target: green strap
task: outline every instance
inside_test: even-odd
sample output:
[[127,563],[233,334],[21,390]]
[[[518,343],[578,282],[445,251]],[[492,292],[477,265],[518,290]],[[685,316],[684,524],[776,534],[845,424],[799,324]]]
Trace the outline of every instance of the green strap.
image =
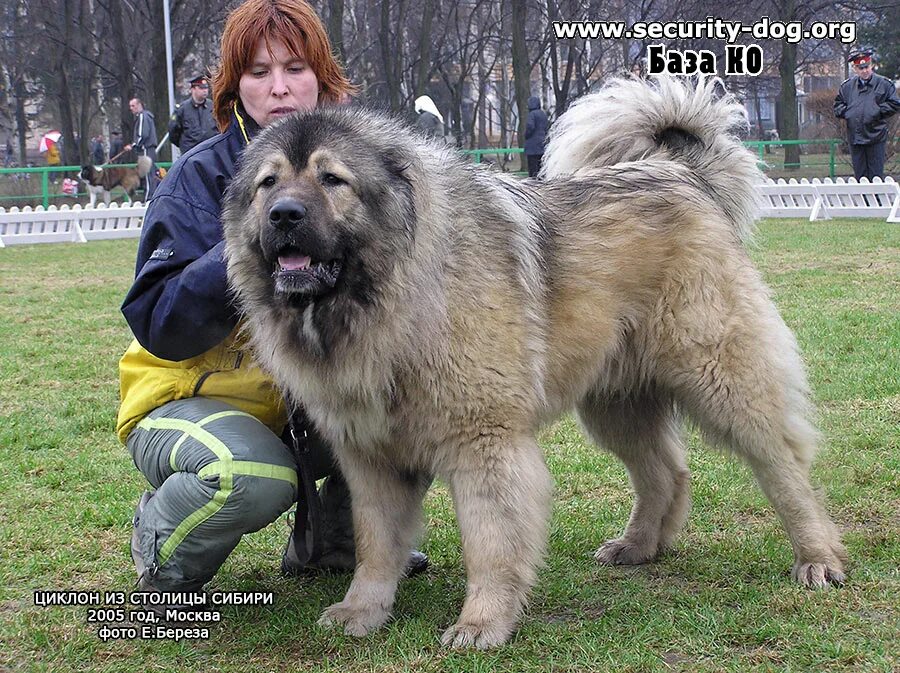
[[[298,483],[297,474],[294,468],[266,463],[250,461],[232,461],[232,475],[237,476],[251,476],[275,479],[291,483],[296,490]],[[216,461],[205,466],[197,473],[203,479],[219,475],[220,462]]]

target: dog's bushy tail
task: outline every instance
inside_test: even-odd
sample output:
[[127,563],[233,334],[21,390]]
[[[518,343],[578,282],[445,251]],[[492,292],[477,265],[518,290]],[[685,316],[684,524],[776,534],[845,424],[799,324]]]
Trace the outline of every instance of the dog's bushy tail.
[[685,164],[710,185],[717,201],[724,210],[743,240],[750,236],[756,216],[758,195],[754,186],[764,179],[754,155],[741,144],[738,134],[749,125],[743,107],[732,95],[723,95],[718,80],[710,78],[695,84],[667,76],[647,81],[634,78],[615,78],[600,90],[579,99],[552,125],[540,176],[547,178],[576,173],[587,169],[612,166],[616,163],[646,159],[668,159]]
[[146,177],[149,173],[152,167],[153,163],[150,157],[142,155],[137,158],[137,169],[139,177],[142,178]]

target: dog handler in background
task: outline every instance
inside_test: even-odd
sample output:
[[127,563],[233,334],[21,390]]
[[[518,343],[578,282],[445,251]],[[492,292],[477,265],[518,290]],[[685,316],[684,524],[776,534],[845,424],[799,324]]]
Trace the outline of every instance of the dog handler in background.
[[890,79],[874,74],[873,50],[854,49],[849,53],[848,62],[852,63],[855,74],[841,84],[833,106],[835,116],[846,120],[848,141],[855,177],[858,181],[865,176],[870,182],[876,177],[884,178],[885,153],[889,127],[888,119],[900,110],[900,104],[894,84]]
[[[155,491],[143,494],[135,515],[132,550],[142,590],[197,591],[213,577],[244,534],[263,528],[291,507],[298,494],[298,475],[293,453],[282,438],[287,418],[283,400],[270,379],[256,366],[240,332],[238,313],[228,294],[220,213],[223,194],[238,166],[243,150],[260,129],[287,114],[345,100],[353,89],[333,55],[322,22],[305,0],[247,0],[228,16],[221,42],[221,61],[213,79],[213,112],[221,133],[205,141],[174,165],[148,207],[137,256],[135,280],[121,308],[136,338],[120,361],[121,402],[116,432]],[[352,571],[355,561],[348,492],[323,441],[312,438],[309,449],[311,478],[328,477],[319,494],[324,525],[322,556],[314,566],[308,565],[309,549],[296,549],[291,535],[282,557],[282,572],[292,575],[313,567]],[[427,557],[413,550],[407,570],[409,575],[427,568]]]

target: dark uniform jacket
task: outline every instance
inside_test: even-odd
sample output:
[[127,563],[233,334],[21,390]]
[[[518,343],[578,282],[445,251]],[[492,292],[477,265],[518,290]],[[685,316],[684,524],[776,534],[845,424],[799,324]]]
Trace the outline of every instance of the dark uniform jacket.
[[203,141],[217,134],[218,130],[211,112],[212,102],[208,99],[198,105],[190,97],[178,104],[168,123],[168,130],[172,144],[176,145],[182,152],[186,152]]
[[856,145],[866,145],[885,142],[887,138],[888,119],[900,109],[900,104],[894,84],[888,79],[874,73],[867,82],[858,76],[853,76],[842,83],[834,102],[834,113],[836,117],[845,119],[847,123],[848,143]]

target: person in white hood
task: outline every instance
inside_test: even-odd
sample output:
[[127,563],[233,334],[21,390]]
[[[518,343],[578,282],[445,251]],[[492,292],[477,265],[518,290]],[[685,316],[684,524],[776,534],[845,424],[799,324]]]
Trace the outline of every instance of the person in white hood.
[[443,137],[444,133],[444,120],[432,99],[429,96],[425,95],[417,98],[414,103],[414,110],[418,115],[416,126],[421,132],[430,137]]

